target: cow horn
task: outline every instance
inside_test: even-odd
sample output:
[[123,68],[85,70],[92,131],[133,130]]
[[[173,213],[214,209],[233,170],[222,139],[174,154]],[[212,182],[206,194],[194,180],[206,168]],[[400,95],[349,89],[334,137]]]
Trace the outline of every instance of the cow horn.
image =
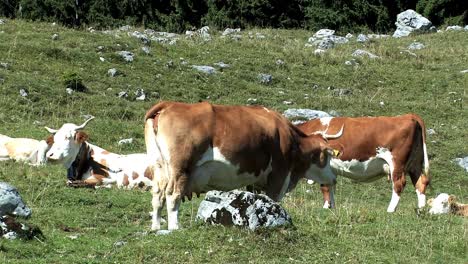
[[80,126],[76,126],[75,131],[84,129],[84,128],[87,124],[87,123],[93,119],[94,119],[94,116],[91,117],[87,120],[81,125]]
[[46,126],[45,129],[49,131],[48,132],[52,133],[50,134],[55,134],[58,130],[50,128]]
[[327,139],[335,139],[341,137],[343,132],[344,126],[344,124],[338,133],[334,135],[330,135],[326,134],[326,132],[328,129],[322,133],[322,136]]

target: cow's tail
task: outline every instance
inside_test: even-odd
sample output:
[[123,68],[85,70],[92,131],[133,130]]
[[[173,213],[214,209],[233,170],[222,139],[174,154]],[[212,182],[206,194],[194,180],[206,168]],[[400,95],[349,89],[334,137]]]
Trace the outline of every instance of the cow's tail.
[[414,184],[420,189],[419,191],[423,193],[428,185],[430,184],[429,166],[429,162],[426,144],[426,129],[425,125],[423,121],[418,115],[412,114],[411,118],[414,122],[415,126],[415,130],[413,136],[413,142],[411,151],[406,168],[410,175]]
[[423,150],[423,171],[425,176],[429,177],[429,162],[427,149],[426,142],[426,127],[424,122],[421,117],[415,114],[413,114],[413,118],[419,125],[421,129],[421,135]]

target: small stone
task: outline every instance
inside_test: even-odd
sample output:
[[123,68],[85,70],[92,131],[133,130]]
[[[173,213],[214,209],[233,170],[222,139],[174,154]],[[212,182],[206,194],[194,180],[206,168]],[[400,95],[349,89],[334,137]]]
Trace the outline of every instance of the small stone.
[[111,77],[117,77],[115,76],[120,75],[120,73],[117,69],[113,68],[112,68],[108,70],[108,75]]
[[358,49],[354,51],[352,55],[354,57],[362,57],[366,56],[371,59],[374,59],[379,58],[379,57],[367,51],[359,49]]
[[215,66],[217,66],[222,69],[228,68],[231,66],[228,64],[223,63],[225,62],[217,62],[219,63],[214,63]]
[[456,25],[454,26],[447,26],[446,31],[459,31],[463,30],[463,27]]
[[267,74],[262,73],[257,76],[257,77],[259,80],[261,84],[270,84],[273,80],[273,79],[272,75],[268,74]]
[[141,48],[144,53],[149,54],[150,54],[150,48],[147,46],[145,46]]
[[133,138],[126,138],[128,139],[123,139],[119,141],[118,140],[118,145],[131,144],[133,143]]
[[127,98],[128,97],[128,93],[126,91],[122,91],[118,93],[118,97],[121,98]]
[[435,130],[431,128],[428,128],[430,129],[426,129],[428,130],[426,131],[428,135],[432,135],[436,134]]
[[359,34],[356,40],[358,41],[356,42],[363,42],[361,43],[365,42],[368,42],[369,40],[369,39],[366,35],[362,34]]
[[70,88],[67,88],[65,89],[67,94],[72,95],[74,91],[74,90]]
[[323,49],[317,49],[314,51],[314,55],[316,55],[316,56],[324,54],[326,51]]
[[136,99],[136,100],[143,101],[146,99],[146,96],[143,89],[137,89],[136,93],[135,91]]
[[118,241],[114,243],[114,247],[120,247],[125,245],[126,244],[128,243],[124,241]]
[[281,66],[285,64],[285,62],[283,60],[279,59],[276,61],[276,65],[277,65]]
[[283,104],[287,105],[291,105],[294,103],[291,101],[283,101]]
[[410,50],[419,50],[425,48],[424,44],[423,44],[419,42],[414,42],[412,43],[408,46],[409,51]]
[[53,34],[52,36],[52,40],[58,40],[59,39],[59,35],[57,34]]
[[464,73],[462,74],[467,73],[468,73],[468,69],[466,70],[459,71],[461,72],[459,73]]
[[99,58],[101,62],[105,62],[105,58],[103,57],[99,57]]
[[169,230],[158,230],[156,233],[156,235],[167,235],[171,233],[173,231]]
[[344,36],[349,39],[353,37],[353,34],[349,33],[346,34],[348,35]]
[[206,66],[192,65],[192,69],[193,68],[199,71],[200,72],[202,72],[210,75],[216,73],[216,69],[215,68],[210,66]]
[[0,67],[1,67],[8,70],[9,68],[10,70],[10,64],[4,62],[0,62]]
[[126,62],[133,62],[134,58],[134,54],[128,51],[120,51],[116,53],[121,56]]
[[19,92],[22,97],[27,97],[28,95],[28,93],[26,89],[20,89]]

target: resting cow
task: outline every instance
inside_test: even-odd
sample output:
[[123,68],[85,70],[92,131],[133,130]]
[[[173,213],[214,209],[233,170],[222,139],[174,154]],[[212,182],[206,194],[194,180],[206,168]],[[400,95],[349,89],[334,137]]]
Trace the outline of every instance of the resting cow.
[[300,178],[306,177],[325,184],[334,185],[336,180],[329,163],[332,152],[322,135],[307,136],[278,113],[263,107],[231,106],[214,105],[207,103],[188,104],[175,102],[160,102],[146,113],[145,138],[148,156],[154,165],[153,192],[153,204],[152,230],[160,229],[162,208],[167,202],[168,220],[168,230],[179,229],[178,212],[181,201],[186,197],[191,200],[193,193],[199,194],[211,190],[230,190],[250,185],[257,189],[262,190],[275,201],[280,201],[287,191],[293,190]]
[[82,183],[88,186],[98,186],[109,187],[114,184],[120,187],[129,189],[134,187],[147,188],[151,187],[153,174],[148,165],[146,154],[142,153],[125,155],[121,155],[109,152],[101,148],[86,141],[89,137],[85,132],[81,131],[92,118],[91,118],[79,126],[73,124],[67,123],[57,130],[45,127],[53,136],[53,145],[47,153],[47,157],[49,161],[63,164],[68,169],[68,177],[70,181],[75,180],[70,184],[76,186]]
[[31,165],[43,165],[46,163],[46,159],[45,155],[51,145],[51,137],[47,138],[47,140],[38,140],[27,138],[13,138],[0,134],[0,161],[7,160],[12,160],[25,162]]
[[[394,117],[359,117],[355,118],[341,117],[328,117],[312,120],[299,125],[298,128],[307,134],[319,134],[325,131],[336,131],[344,125],[345,130],[342,136],[329,141],[330,146],[339,150],[340,154],[337,158],[332,159],[331,164],[333,171],[337,174],[351,179],[358,182],[368,182],[373,181],[387,174],[393,183],[393,194],[387,212],[394,212],[399,202],[400,196],[406,184],[405,173],[409,175],[416,189],[418,200],[418,208],[425,207],[425,194],[426,188],[430,181],[429,174],[429,164],[425,141],[425,125],[421,118],[413,113]],[[322,184],[322,190],[324,194],[325,206],[334,206],[333,202],[327,199],[328,186]]]
[[464,204],[456,202],[456,197],[453,195],[449,195],[446,193],[441,193],[435,198],[429,199],[427,203],[430,208],[429,213],[434,214],[447,214],[449,213],[462,216],[468,216],[468,204]]

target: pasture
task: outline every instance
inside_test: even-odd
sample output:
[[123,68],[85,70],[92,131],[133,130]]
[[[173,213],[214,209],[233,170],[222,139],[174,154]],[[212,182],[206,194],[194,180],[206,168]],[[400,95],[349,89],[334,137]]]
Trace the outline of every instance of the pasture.
[[[145,152],[143,129],[145,112],[158,100],[174,100],[186,102],[205,100],[220,104],[247,104],[249,98],[257,99],[256,103],[282,112],[289,108],[306,108],[336,112],[344,116],[397,115],[412,112],[419,114],[435,133],[427,136],[432,183],[427,192],[428,199],[443,191],[455,195],[461,202],[468,203],[468,174],[454,163],[453,158],[468,156],[468,74],[459,72],[468,69],[468,31],[444,32],[397,39],[378,39],[362,44],[354,40],[347,44],[339,45],[320,56],[314,55],[314,48],[304,46],[314,31],[255,29],[241,31],[241,39],[221,38],[220,32],[212,31],[211,41],[181,36],[175,45],[151,43],[149,55],[142,51],[144,44],[124,31],[110,34],[70,29],[48,23],[7,20],[0,28],[0,61],[9,65],[0,67],[0,135],[44,139],[48,133],[43,127],[59,128],[63,123],[72,122],[80,125],[88,114],[95,116],[86,129],[92,143],[116,153]],[[0,262],[5,263],[468,263],[468,220],[452,215],[433,216],[424,211],[416,212],[416,194],[409,178],[396,213],[388,214],[386,209],[391,197],[391,185],[385,177],[369,184],[356,184],[342,177],[338,179],[336,197],[337,209],[322,210],[322,196],[318,186],[302,182],[281,203],[293,218],[294,228],[252,232],[238,228],[206,226],[194,220],[201,198],[181,204],[180,219],[183,228],[168,235],[148,234],[150,227],[151,193],[113,189],[78,189],[65,187],[66,169],[58,165],[35,167],[13,162],[1,162],[0,179],[17,187],[25,202],[34,212],[28,223],[39,226],[46,239],[27,241],[0,240]],[[191,65],[212,65],[221,61],[231,66],[210,75],[196,71]],[[357,66],[344,65],[356,49],[363,49],[377,55],[381,59],[356,58]],[[87,92],[66,93],[66,80],[80,80],[87,88]],[[134,62],[124,62],[116,52],[123,50],[134,52]],[[411,51],[414,55],[404,51],[414,40],[425,44],[425,49]],[[134,91],[142,88],[149,97],[146,101],[134,100]],[[260,73],[270,74],[274,77],[270,84],[263,84],[257,79]],[[118,140],[133,137],[133,144],[117,145]],[[115,68],[122,73],[114,78],[107,75],[110,68]],[[128,91],[128,99],[117,97],[120,91]],[[21,88],[27,91],[27,97],[20,96]],[[262,33],[266,38],[257,38],[255,33]],[[58,34],[58,39],[52,40],[52,34]]]

